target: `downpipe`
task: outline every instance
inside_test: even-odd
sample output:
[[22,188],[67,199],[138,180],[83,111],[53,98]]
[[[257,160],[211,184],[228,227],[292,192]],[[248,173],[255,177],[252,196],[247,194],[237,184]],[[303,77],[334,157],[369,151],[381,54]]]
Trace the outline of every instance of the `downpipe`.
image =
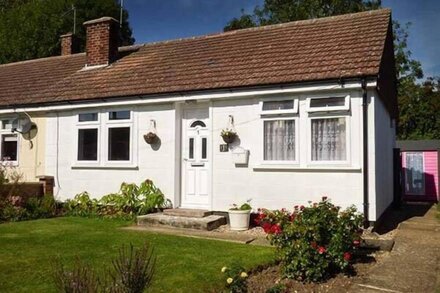
[[368,177],[369,169],[368,144],[368,105],[367,82],[365,76],[361,81],[362,95],[362,102],[363,124],[363,202],[364,228],[368,228],[370,226],[369,217],[369,175]]

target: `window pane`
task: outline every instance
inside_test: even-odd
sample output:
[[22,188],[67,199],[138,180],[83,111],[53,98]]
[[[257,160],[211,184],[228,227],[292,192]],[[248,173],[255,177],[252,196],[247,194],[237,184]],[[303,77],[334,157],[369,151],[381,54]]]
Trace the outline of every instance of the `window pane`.
[[130,111],[111,111],[113,112],[109,112],[109,119],[112,120],[123,120],[130,119]]
[[17,159],[17,140],[18,140],[16,135],[3,135],[2,138],[1,152],[1,156],[2,160],[11,161],[16,161]]
[[193,159],[194,157],[194,138],[189,138],[189,159]]
[[274,120],[272,121],[264,121],[264,160],[270,160],[291,161],[295,160],[295,120]]
[[96,121],[98,120],[98,114],[96,113],[81,113],[83,114],[79,114],[79,122]]
[[411,195],[424,195],[425,189],[424,166],[423,153],[419,152],[414,152],[410,153],[406,153],[405,180],[405,193]]
[[310,107],[329,107],[344,106],[345,104],[345,97],[331,97],[329,98],[321,98],[311,99],[310,102]]
[[12,129],[13,127],[13,120],[2,120],[2,129]]
[[193,128],[198,126],[202,127],[206,127],[206,125],[203,121],[197,120],[198,121],[194,121],[191,125],[190,127]]
[[325,119],[311,119],[312,128],[311,132],[312,156],[311,155],[313,161],[333,161],[346,160],[346,118],[329,118]]
[[78,161],[96,161],[97,159],[98,134],[98,129],[78,129]]
[[130,160],[130,127],[119,127],[117,128],[109,128],[109,146],[108,151],[109,149],[108,159],[112,161],[119,161],[123,160],[127,161]]
[[283,101],[267,101],[263,102],[263,111],[276,110],[289,110],[294,108],[294,101],[292,100],[285,100]]
[[208,138],[204,137],[202,139],[202,159],[206,159],[207,157],[207,139]]

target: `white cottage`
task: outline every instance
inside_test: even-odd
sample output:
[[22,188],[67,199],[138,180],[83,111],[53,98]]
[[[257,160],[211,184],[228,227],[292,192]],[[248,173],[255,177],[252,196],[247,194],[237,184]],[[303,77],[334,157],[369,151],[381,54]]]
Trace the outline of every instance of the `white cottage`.
[[[38,124],[38,134],[32,138],[17,136],[13,145],[7,143],[13,135],[8,127],[2,127],[1,157],[10,156],[15,147],[14,162],[19,166],[30,166],[28,178],[39,175],[54,175],[56,195],[61,199],[71,198],[84,190],[97,197],[117,191],[122,181],[138,183],[147,178],[153,179],[175,206],[225,212],[232,204],[251,199],[253,207],[284,208],[319,200],[325,194],[337,205],[345,207],[353,204],[366,215],[369,221],[376,221],[393,200],[393,148],[395,144],[395,121],[397,113],[396,87],[390,10],[373,11],[241,30],[205,36],[117,48],[118,25],[115,20],[107,17],[87,22],[87,53],[74,53],[74,35],[62,36],[62,56],[15,63],[0,66],[0,112],[2,121],[25,114]],[[236,139],[227,145],[220,135],[223,129],[233,129],[237,134]],[[150,132],[157,133],[158,140],[151,144],[146,142],[144,136]],[[34,145],[28,148],[27,140]]]

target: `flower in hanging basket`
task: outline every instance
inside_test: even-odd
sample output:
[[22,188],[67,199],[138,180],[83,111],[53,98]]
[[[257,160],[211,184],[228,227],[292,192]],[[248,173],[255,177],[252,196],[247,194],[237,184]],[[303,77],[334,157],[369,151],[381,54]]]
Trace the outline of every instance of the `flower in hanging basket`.
[[144,140],[149,144],[153,144],[157,141],[158,137],[156,133],[150,132],[144,135]]
[[220,136],[222,137],[225,143],[232,143],[235,139],[237,135],[237,133],[231,129],[223,129],[221,132]]

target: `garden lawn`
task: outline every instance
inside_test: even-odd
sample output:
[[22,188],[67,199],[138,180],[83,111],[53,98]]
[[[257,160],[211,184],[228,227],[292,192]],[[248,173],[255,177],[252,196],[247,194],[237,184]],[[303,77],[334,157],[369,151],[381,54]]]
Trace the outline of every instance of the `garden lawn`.
[[119,247],[133,243],[137,248],[147,241],[153,245],[157,256],[156,272],[151,289],[152,292],[201,292],[214,291],[222,288],[224,282],[220,269],[237,261],[248,269],[268,263],[273,259],[274,253],[271,248],[231,243],[227,242],[123,230],[118,228],[132,224],[130,222],[119,220],[79,218],[73,217],[50,219],[0,224],[0,292],[55,292],[52,277],[52,265],[57,256],[67,265],[72,265],[77,256],[101,272],[111,268],[111,259],[117,255]]

